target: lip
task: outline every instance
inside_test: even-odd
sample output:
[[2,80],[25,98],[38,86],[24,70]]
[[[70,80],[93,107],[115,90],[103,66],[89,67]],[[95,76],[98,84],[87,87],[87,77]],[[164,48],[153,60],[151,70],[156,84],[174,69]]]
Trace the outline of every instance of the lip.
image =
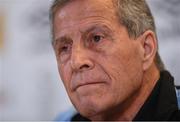
[[85,86],[92,85],[103,84],[107,82],[103,81],[90,81],[88,82],[82,82],[75,85],[73,89],[75,91],[79,88]]

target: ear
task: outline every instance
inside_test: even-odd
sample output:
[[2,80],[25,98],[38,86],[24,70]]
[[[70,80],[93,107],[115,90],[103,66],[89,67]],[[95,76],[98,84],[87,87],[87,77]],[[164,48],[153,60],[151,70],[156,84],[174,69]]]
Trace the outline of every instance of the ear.
[[149,31],[144,32],[141,39],[141,44],[143,51],[144,55],[143,56],[143,69],[144,71],[148,69],[149,67],[150,69],[150,66],[154,63],[154,59],[157,51],[157,40],[155,35],[153,31],[147,30]]

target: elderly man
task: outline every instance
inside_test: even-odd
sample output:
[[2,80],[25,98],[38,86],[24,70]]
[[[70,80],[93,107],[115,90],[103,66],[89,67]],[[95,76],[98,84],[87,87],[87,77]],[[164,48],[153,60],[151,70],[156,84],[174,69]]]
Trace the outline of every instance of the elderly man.
[[69,96],[73,104],[79,113],[73,116],[71,120],[175,120],[180,119],[180,113],[178,109],[177,101],[173,78],[165,69],[158,53],[158,48],[157,39],[153,17],[145,1],[143,0],[55,0],[52,6],[51,11],[52,30],[53,38],[53,45],[56,55],[59,73]]

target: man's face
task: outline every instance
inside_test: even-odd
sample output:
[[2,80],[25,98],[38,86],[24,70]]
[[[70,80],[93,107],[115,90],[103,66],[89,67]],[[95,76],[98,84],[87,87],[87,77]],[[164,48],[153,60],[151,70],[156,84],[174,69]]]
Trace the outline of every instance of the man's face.
[[113,8],[112,2],[109,0],[73,0],[62,8],[56,12],[55,16],[54,25],[54,40],[55,38],[54,46],[56,54],[58,65],[59,72],[64,84],[68,94],[72,102],[78,111],[83,115],[87,117],[92,118],[99,115],[104,115],[109,112],[116,108],[121,109],[124,103],[130,99],[133,94],[140,88],[142,81],[142,77],[143,73],[142,68],[142,57],[140,45],[140,41],[131,39],[128,35],[126,28],[120,24],[116,15]]

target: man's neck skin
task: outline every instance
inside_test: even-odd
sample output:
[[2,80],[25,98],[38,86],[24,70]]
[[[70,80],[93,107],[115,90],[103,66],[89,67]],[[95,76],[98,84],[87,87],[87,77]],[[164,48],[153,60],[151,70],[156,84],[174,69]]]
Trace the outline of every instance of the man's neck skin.
[[[121,108],[117,107],[117,110],[113,110],[110,112],[109,113],[111,114],[106,115],[103,117],[101,116],[98,120],[125,120],[130,121],[128,120],[133,120],[133,119],[139,111],[151,93],[158,80],[160,76],[160,72],[159,71],[155,65],[154,63],[151,67],[151,68],[144,72],[143,81],[143,82],[139,90],[131,97],[126,101],[125,101],[123,105],[121,103]],[[97,118],[95,119],[97,120]]]
[[160,76],[160,74],[157,68],[155,67],[157,66],[152,66],[149,70],[144,72],[143,82],[141,87],[139,91],[138,93],[137,91],[137,95],[136,93],[131,100],[130,99],[126,106],[119,119],[120,120],[133,120],[133,119],[139,111],[151,93],[158,80]]

